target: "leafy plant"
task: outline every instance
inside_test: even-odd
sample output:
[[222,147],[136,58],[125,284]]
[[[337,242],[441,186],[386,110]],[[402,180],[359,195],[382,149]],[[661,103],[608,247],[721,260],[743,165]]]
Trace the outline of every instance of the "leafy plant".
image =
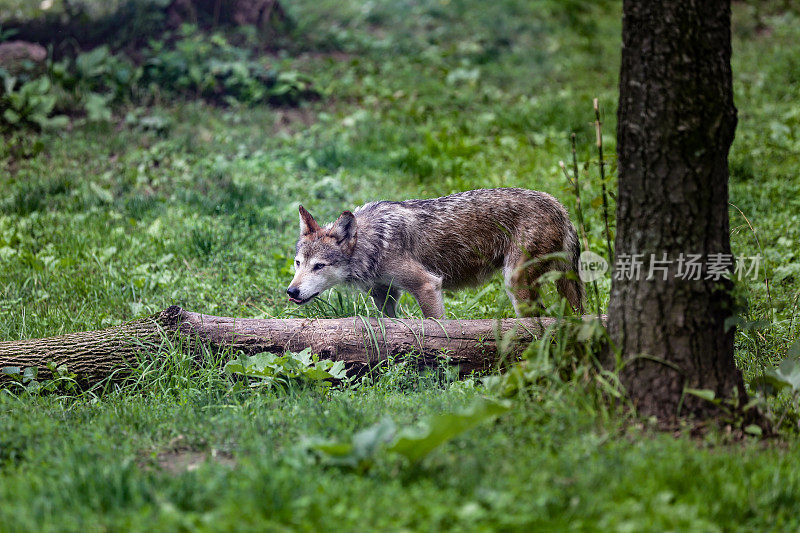
[[184,25],[179,32],[179,37],[171,48],[165,41],[151,41],[144,65],[144,81],[168,92],[176,92],[180,94],[200,96],[217,102],[251,104],[266,102],[279,105],[295,105],[304,100],[317,98],[319,94],[314,88],[310,78],[295,71],[278,71],[252,59],[250,51],[230,44],[223,35],[216,33],[209,36],[202,33],[194,26]]
[[331,386],[331,380],[342,380],[346,378],[344,363],[340,361],[335,362],[324,359],[320,360],[318,355],[314,354],[308,348],[298,353],[287,352],[282,355],[265,352],[250,356],[242,355],[237,359],[228,362],[224,368],[227,373],[244,377],[252,388],[266,388],[282,390],[289,392],[295,389],[310,387],[327,388]]
[[141,75],[141,69],[136,67],[126,58],[112,54],[107,46],[100,46],[88,52],[80,54],[73,58],[68,57],[50,66],[49,75],[30,79],[30,73],[16,78],[0,67],[0,79],[3,83],[0,99],[1,121],[7,130],[33,126],[39,129],[66,127],[68,118],[56,112],[84,113],[90,121],[109,121],[112,117],[110,104],[129,95]]
[[36,367],[28,367],[24,368],[12,366],[0,368],[0,372],[10,378],[12,382],[23,389],[27,394],[34,395],[59,391],[73,393],[78,390],[78,386],[75,380],[76,374],[69,371],[66,365],[60,365],[51,362],[46,365],[52,376],[50,379],[42,380],[37,379],[40,370]]
[[47,77],[41,77],[21,84],[18,78],[11,75],[0,67],[0,80],[3,84],[0,88],[0,126],[5,129],[14,129],[22,127],[34,127],[40,129],[63,127],[67,122],[67,118],[60,115],[52,116],[56,102],[56,98],[51,91],[51,83]]
[[740,428],[747,434],[754,436],[763,436],[763,430],[760,424],[753,423],[747,424],[748,421],[753,419],[753,415],[758,413],[757,409],[764,404],[763,400],[759,398],[750,399],[747,403],[743,403],[736,390],[732,398],[721,398],[717,397],[715,391],[710,389],[697,389],[686,387],[683,391],[683,396],[678,406],[678,416],[687,395],[693,396],[710,403],[714,405],[720,410],[721,414],[720,420],[732,427]]
[[85,112],[88,119],[92,121],[107,121],[111,119],[110,103],[132,96],[132,92],[142,75],[142,67],[137,67],[124,56],[113,54],[108,46],[103,45],[72,58],[68,57],[52,65],[51,75],[58,89],[59,99],[58,105],[65,111],[74,112]]
[[588,391],[595,391],[601,397],[617,400],[624,398],[616,373],[603,367],[596,358],[596,354],[602,353],[603,346],[608,342],[607,333],[600,320],[563,317],[551,326],[523,352],[522,360],[514,364],[503,374],[489,376],[483,379],[484,384],[491,390],[505,397],[529,397],[544,394],[553,387],[572,384],[576,381]]
[[311,442],[309,448],[319,453],[328,464],[347,467],[362,472],[370,469],[381,450],[401,455],[412,463],[418,462],[440,446],[461,434],[508,411],[511,402],[483,399],[476,402],[469,408],[460,412],[435,415],[420,427],[407,426],[401,429],[388,417],[373,425],[354,434],[350,442]]
[[0,144],[0,159],[5,159],[7,156],[13,160],[28,159],[38,156],[44,149],[44,144],[40,138],[31,136],[18,132],[14,132],[6,137],[5,143]]
[[798,408],[797,402],[800,395],[800,340],[796,340],[788,349],[787,356],[776,367],[764,370],[762,375],[753,377],[749,382],[753,390],[761,391],[767,396],[776,395],[783,391],[787,391],[790,396],[790,402],[785,408],[775,427],[779,430],[791,407],[795,413]]
[[310,77],[296,71],[273,68],[253,59],[251,50],[232,46],[222,34],[205,35],[194,26],[184,25],[177,35],[162,41],[152,41],[143,54],[144,60],[141,66],[122,53],[115,54],[107,44],[50,64],[48,76],[31,79],[35,74],[28,72],[16,77],[0,67],[0,124],[5,130],[33,126],[40,129],[66,127],[67,117],[55,113],[79,114],[94,122],[106,122],[112,119],[112,105],[129,99],[137,103],[145,103],[163,94],[197,97],[224,104],[247,104],[268,103],[276,105],[296,105],[304,100],[315,99],[320,96]]
[[782,360],[777,367],[771,369],[767,369],[762,376],[757,376],[750,380],[750,384],[755,390],[765,389],[767,393],[774,394],[786,389],[795,397],[800,391],[800,340],[790,348],[788,357]]

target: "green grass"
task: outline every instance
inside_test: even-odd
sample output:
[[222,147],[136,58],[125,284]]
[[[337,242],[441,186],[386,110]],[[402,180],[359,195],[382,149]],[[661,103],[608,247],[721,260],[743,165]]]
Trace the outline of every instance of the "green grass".
[[[312,76],[327,96],[298,110],[262,107],[222,109],[191,101],[166,102],[146,112],[166,118],[168,130],[156,133],[120,124],[75,123],[72,130],[37,135],[43,149],[28,159],[11,155],[33,142],[29,133],[11,138],[0,153],[0,340],[13,340],[104,327],[149,314],[172,304],[213,314],[254,317],[333,316],[376,311],[359,295],[344,291],[329,296],[329,302],[297,309],[286,301],[299,202],[325,221],[367,200],[435,196],[477,187],[522,186],[551,192],[574,212],[574,203],[557,163],[569,159],[569,133],[577,133],[581,162],[594,158],[591,98],[601,98],[607,154],[613,154],[620,29],[619,3],[476,1],[373,2],[303,1],[288,4],[302,37],[281,61]],[[580,379],[553,378],[533,386],[529,398],[516,400],[510,413],[452,440],[416,466],[382,453],[371,470],[360,474],[328,466],[304,449],[305,438],[344,439],[387,416],[404,425],[463,407],[489,391],[475,381],[457,382],[436,373],[419,375],[400,365],[379,379],[329,393],[301,390],[288,394],[239,391],[211,359],[196,369],[177,348],[158,366],[144,369],[133,386],[93,394],[32,396],[16,389],[0,394],[0,531],[61,530],[441,530],[797,530],[800,493],[795,411],[790,412],[782,441],[731,443],[723,431],[696,439],[660,434],[599,401],[591,385]],[[734,253],[765,256],[771,295],[762,280],[740,285],[749,302],[748,320],[768,320],[768,325],[737,333],[737,362],[749,380],[784,357],[798,330],[800,147],[798,14],[762,10],[760,27],[749,4],[735,4],[734,67],[739,124],[731,158],[731,200],[754,225],[761,247],[736,209],[730,209]],[[499,278],[487,287],[446,295],[447,316],[462,318],[514,316]],[[597,205],[587,210],[592,249],[605,250]],[[188,452],[217,457],[188,470],[166,464]],[[595,163],[583,178],[585,204],[600,196]],[[416,303],[405,295],[401,303],[407,315],[420,315]],[[780,415],[789,399],[779,397],[768,406]],[[604,306],[611,282],[599,283]]]

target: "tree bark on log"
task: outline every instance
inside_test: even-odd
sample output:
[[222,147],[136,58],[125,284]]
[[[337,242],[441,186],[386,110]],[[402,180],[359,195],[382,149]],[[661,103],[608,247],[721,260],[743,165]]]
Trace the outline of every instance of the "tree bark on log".
[[[228,350],[248,353],[298,351],[309,348],[321,358],[344,362],[349,375],[357,375],[395,356],[414,354],[419,365],[449,364],[458,366],[461,375],[489,369],[503,357],[516,360],[528,344],[556,322],[555,318],[458,320],[367,318],[358,317],[335,319],[254,319],[221,317],[191,312],[172,305],[157,315],[109,328],[48,338],[0,342],[0,367],[38,368],[40,378],[50,378],[47,364],[65,365],[82,385],[91,385],[112,376],[124,377],[135,364],[140,353],[158,351],[164,339],[176,336],[187,346],[204,345],[213,351]],[[497,340],[513,337],[505,354],[499,354]]]

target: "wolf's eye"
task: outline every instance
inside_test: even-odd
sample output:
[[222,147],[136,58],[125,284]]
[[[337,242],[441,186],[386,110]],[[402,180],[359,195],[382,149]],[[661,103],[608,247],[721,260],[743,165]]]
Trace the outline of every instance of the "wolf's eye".
[[313,271],[316,271],[320,270],[326,266],[328,266],[322,263],[318,263],[313,266]]

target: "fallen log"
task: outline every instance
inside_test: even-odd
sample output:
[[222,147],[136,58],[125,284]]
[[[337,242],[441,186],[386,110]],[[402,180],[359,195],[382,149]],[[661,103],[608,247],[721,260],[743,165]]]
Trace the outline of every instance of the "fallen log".
[[[111,376],[124,377],[143,353],[157,352],[167,338],[178,339],[188,349],[202,345],[213,351],[228,350],[247,353],[298,351],[309,348],[321,358],[344,362],[350,375],[357,375],[396,356],[411,354],[420,366],[442,364],[457,365],[461,375],[489,369],[503,357],[516,358],[532,340],[540,336],[557,318],[453,320],[374,318],[358,317],[331,319],[255,319],[220,317],[192,312],[172,306],[155,315],[110,328],[46,338],[0,342],[0,367],[38,368],[40,378],[49,379],[48,363],[63,365],[83,384],[93,384]],[[505,353],[500,353],[497,339],[502,339]]]

